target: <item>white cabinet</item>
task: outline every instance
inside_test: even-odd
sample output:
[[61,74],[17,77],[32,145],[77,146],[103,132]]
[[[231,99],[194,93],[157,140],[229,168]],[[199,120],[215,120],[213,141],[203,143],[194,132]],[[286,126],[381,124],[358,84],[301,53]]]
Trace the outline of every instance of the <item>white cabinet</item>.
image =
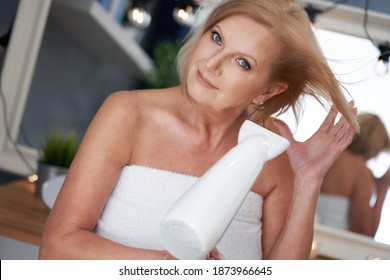
[[53,0],[50,12],[50,16],[85,47],[92,52],[103,59],[122,67],[138,78],[143,79],[148,79],[154,68],[152,60],[139,44],[137,40],[139,36],[139,30],[129,27],[124,27],[117,22],[110,11],[106,10],[97,0]]

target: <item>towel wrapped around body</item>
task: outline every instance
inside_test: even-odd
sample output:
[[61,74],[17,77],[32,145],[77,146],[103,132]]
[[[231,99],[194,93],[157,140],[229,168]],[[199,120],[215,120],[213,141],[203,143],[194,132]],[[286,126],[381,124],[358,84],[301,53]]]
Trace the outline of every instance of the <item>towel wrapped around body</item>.
[[[123,166],[119,180],[107,202],[102,214],[95,229],[96,234],[129,247],[159,250],[164,250],[160,238],[160,222],[173,204],[181,195],[197,181],[199,177],[141,166]],[[262,225],[261,221],[263,197],[253,192],[249,192],[217,246],[218,250],[228,259],[262,259],[261,241]]]
[[322,224],[330,226],[339,229],[348,230],[349,226],[349,207],[350,203],[348,198],[336,195],[330,194],[321,193],[318,202],[316,210],[316,221]]

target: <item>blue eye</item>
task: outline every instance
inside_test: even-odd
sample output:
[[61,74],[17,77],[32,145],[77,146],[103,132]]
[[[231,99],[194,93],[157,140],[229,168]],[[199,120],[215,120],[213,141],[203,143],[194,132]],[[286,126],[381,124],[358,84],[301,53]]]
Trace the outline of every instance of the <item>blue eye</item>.
[[244,59],[237,59],[237,61],[241,67],[247,70],[249,70],[251,67],[248,61]]
[[219,45],[223,44],[222,43],[222,39],[220,35],[218,35],[220,34],[216,32],[212,32],[212,37],[213,41],[214,41]]

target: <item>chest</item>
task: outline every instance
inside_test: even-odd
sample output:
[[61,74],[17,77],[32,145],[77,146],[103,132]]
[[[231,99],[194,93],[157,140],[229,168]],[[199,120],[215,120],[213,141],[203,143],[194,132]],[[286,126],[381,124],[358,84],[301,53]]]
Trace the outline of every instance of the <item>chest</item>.
[[232,141],[227,141],[219,146],[214,148],[210,147],[207,143],[200,143],[195,141],[188,135],[182,135],[163,133],[161,133],[153,137],[147,137],[139,140],[131,161],[131,164],[148,166],[166,170],[171,170],[178,173],[189,174],[200,177],[216,162],[235,145]]

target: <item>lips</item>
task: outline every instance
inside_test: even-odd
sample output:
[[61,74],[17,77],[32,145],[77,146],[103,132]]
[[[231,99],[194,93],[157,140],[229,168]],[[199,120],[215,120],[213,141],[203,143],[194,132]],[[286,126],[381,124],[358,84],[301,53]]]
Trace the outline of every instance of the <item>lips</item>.
[[205,86],[209,88],[216,89],[218,88],[212,84],[208,79],[206,79],[200,71],[197,71],[197,75],[196,75],[199,82]]

